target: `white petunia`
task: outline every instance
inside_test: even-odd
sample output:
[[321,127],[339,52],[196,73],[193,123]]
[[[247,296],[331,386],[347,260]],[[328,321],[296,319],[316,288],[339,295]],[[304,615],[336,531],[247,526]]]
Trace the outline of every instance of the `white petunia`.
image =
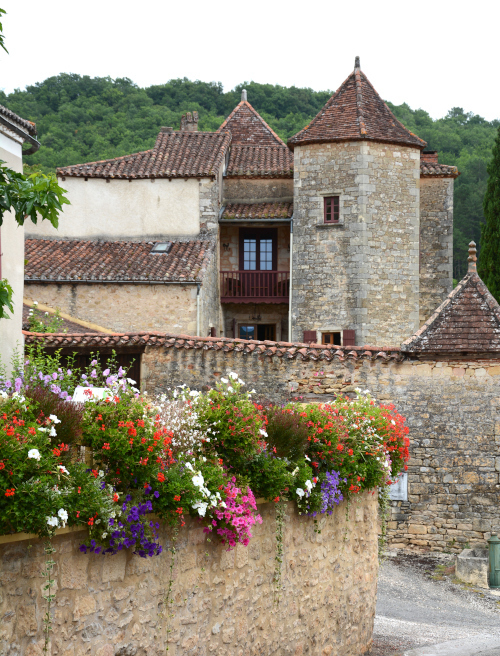
[[299,467],[296,467],[292,473],[292,476],[295,476],[299,471]]
[[312,460],[306,455],[304,456],[306,460],[310,462]]
[[193,472],[194,472],[194,469],[192,465],[190,464],[192,463],[186,462],[185,465],[186,468]]
[[59,521],[57,517],[53,516],[54,517],[47,517],[47,524],[50,526],[54,527],[58,527],[59,525]]
[[228,376],[234,380],[237,380],[238,378],[238,374],[234,372],[231,372],[227,375],[230,375]]
[[200,471],[198,474],[193,477],[192,476],[192,481],[195,486],[200,488],[204,486],[204,478]]
[[41,459],[41,455],[38,449],[33,448],[35,449],[31,449],[28,453],[28,458],[34,459],[38,461]]
[[297,488],[296,490],[296,494],[300,497],[302,498],[305,494],[304,490],[301,488]]
[[136,381],[130,378],[127,378],[127,382],[131,385],[136,385]]
[[57,465],[57,467],[59,471],[59,473],[62,473],[69,474],[68,470],[62,465]]
[[208,505],[208,503],[207,502],[199,501],[192,505],[192,509],[197,509],[200,516],[204,517],[205,516]]
[[57,435],[56,431],[54,426],[52,426],[49,433],[49,436],[54,437],[58,436]]
[[313,486],[312,482],[309,480],[308,479],[305,483],[305,487],[306,487],[309,493],[311,493]]
[[59,508],[58,515],[61,520],[62,520],[63,526],[65,525],[68,519],[68,514],[66,510],[62,508],[60,510]]
[[42,432],[46,432],[50,429],[47,428],[41,427],[37,429]]
[[61,422],[56,415],[49,415],[49,418],[52,422],[57,424]]
[[265,429],[259,429],[259,432],[262,436],[267,437],[268,435]]

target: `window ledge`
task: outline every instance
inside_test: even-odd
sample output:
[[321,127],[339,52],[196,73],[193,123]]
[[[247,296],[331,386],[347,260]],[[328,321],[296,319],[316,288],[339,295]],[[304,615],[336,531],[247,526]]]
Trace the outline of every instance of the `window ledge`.
[[338,221],[340,222],[332,223],[318,223],[316,224],[316,228],[335,228],[344,227],[344,222]]

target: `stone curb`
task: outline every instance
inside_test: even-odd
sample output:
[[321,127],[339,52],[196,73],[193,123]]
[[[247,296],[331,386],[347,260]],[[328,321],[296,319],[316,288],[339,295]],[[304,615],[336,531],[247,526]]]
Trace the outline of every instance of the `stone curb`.
[[422,647],[403,652],[403,656],[479,656],[482,654],[485,656],[500,656],[500,636],[494,637],[489,635],[485,636],[483,635],[464,639],[449,641],[436,645]]

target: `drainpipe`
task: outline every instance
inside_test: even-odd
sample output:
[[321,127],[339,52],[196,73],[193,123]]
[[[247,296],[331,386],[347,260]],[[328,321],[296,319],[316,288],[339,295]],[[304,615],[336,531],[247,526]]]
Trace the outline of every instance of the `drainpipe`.
[[200,301],[201,283],[198,283],[197,286],[196,308],[197,313],[196,324],[196,335],[200,337]]
[[289,266],[290,273],[289,296],[289,310],[288,333],[288,341],[291,342],[292,340],[292,284],[293,262],[293,214],[290,221],[290,268]]

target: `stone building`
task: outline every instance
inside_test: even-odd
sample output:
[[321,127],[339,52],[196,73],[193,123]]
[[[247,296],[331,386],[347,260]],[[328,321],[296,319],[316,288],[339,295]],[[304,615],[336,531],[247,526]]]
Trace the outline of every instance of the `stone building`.
[[[26,296],[63,310],[80,319],[110,326],[114,330],[154,330],[266,340],[290,340],[348,345],[375,343],[379,345],[399,344],[419,327],[452,289],[452,233],[453,183],[457,168],[438,164],[436,154],[422,152],[426,144],[397,121],[361,70],[357,59],[355,69],[309,125],[285,144],[248,102],[246,95],[215,134],[197,132],[197,113],[183,116],[180,132],[163,127],[152,150],[119,158],[57,169],[73,204],[65,210],[57,233],[49,226],[31,226],[27,251],[38,248],[34,242],[45,239],[59,242],[35,272],[27,255]],[[186,291],[182,304],[172,285],[183,281],[163,276],[161,288],[133,258],[124,263],[126,274],[111,280],[103,262],[99,275],[82,261],[78,275],[69,280],[57,270],[58,254],[68,248],[67,241],[89,242],[98,253],[102,242],[127,254],[128,243],[149,243],[152,250],[165,243],[186,244],[209,242],[214,256],[196,278],[183,278],[185,283],[197,283],[196,294]],[[140,305],[143,310],[130,320],[120,317],[125,297]],[[155,253],[168,271],[175,251]],[[185,321],[179,321],[175,306],[180,302]],[[107,307],[106,318],[98,314]]]

